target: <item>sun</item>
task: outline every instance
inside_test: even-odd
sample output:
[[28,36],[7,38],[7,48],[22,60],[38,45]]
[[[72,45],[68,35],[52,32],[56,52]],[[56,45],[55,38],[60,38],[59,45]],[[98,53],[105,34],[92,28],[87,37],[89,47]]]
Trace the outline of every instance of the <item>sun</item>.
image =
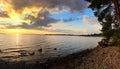
[[16,34],[20,34],[20,29],[16,29]]

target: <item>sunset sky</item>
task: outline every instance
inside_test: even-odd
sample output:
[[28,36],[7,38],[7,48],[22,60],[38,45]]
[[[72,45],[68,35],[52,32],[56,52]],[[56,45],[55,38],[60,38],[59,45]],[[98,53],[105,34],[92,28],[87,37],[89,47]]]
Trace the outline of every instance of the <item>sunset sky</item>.
[[93,12],[92,10],[87,8],[87,6],[90,4],[82,0],[0,0],[0,33],[11,33],[28,34],[84,34],[99,33],[101,28],[101,24],[100,26],[99,24],[96,17],[94,17]]

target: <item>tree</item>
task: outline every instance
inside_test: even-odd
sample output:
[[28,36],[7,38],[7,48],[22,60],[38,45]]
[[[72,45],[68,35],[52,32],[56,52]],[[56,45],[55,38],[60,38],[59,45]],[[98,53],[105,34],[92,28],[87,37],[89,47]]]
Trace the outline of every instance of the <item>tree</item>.
[[[89,8],[90,8],[94,11],[94,15],[98,18],[98,20],[102,26],[102,30],[100,31],[102,31],[104,36],[109,40],[111,37],[114,38],[120,39],[120,27],[119,29],[120,23],[120,5],[119,7],[120,3],[120,0],[85,0],[87,1],[91,4],[89,4]],[[115,29],[112,29],[112,24],[114,24]]]
[[112,0],[113,3],[115,8],[115,13],[118,20],[118,24],[120,25],[120,14],[119,1],[117,0]]

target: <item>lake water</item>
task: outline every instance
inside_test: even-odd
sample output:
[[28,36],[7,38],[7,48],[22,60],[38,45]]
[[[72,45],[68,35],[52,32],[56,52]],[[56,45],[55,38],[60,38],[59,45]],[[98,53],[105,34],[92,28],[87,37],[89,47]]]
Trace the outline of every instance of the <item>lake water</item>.
[[[63,56],[74,53],[80,51],[87,49],[96,47],[98,43],[102,38],[103,37],[90,37],[74,36],[63,36],[47,35],[27,35],[13,34],[15,35],[11,34],[0,34],[0,59],[10,61],[25,61],[27,62],[41,60],[39,61],[43,62],[47,59],[49,58]],[[37,50],[42,49],[42,51],[39,51]],[[29,53],[33,53],[34,51],[34,54],[31,54]]]

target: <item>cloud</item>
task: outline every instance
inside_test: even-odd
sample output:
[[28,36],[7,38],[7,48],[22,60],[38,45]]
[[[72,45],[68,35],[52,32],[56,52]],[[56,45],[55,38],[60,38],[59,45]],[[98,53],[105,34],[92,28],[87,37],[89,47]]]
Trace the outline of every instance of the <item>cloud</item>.
[[5,11],[0,11],[0,17],[5,18],[9,18],[9,16],[7,12]]
[[[43,11],[43,12],[36,13],[38,14],[35,16],[31,14],[26,14],[21,18],[24,20],[30,21],[28,22],[21,22],[21,24],[13,25],[15,24],[8,24],[6,25],[5,23],[6,28],[18,28],[31,29],[44,29],[41,27],[50,27],[51,25],[51,24],[61,21],[57,19],[55,19],[49,16],[51,14],[47,11]],[[33,11],[33,13],[34,13],[34,12]]]
[[[31,29],[38,29],[40,28],[41,30],[41,27],[49,27],[52,25],[50,24],[56,23],[60,21],[61,20],[57,19],[50,17],[50,16],[52,13],[58,11],[56,12],[60,12],[64,10],[68,10],[72,13],[75,12],[79,12],[79,13],[84,11],[85,8],[87,8],[87,2],[86,2],[83,0],[5,0],[6,4],[7,2],[7,7],[5,7],[7,11],[8,12],[4,12],[4,14],[0,13],[1,16],[4,17],[2,16],[8,17],[6,16],[11,17],[11,19],[20,17],[22,20],[18,20],[22,22],[20,23],[22,24],[14,25],[13,24],[6,26],[9,28],[13,28],[17,27]],[[69,22],[71,21],[78,20],[76,19],[66,19],[62,20],[65,22]],[[25,21],[21,21],[24,20],[27,20]],[[58,10],[55,10],[56,9]]]
[[[28,15],[26,17],[24,17],[24,20],[29,20],[30,21],[30,23],[22,22],[21,24],[18,24],[18,25],[12,25],[12,24],[9,24],[6,26],[7,28],[24,28],[24,29],[43,29],[43,27],[50,27],[51,26],[51,24],[58,22],[58,21],[61,21],[57,19],[52,18],[48,16],[47,13],[44,12],[44,14],[43,13],[42,14],[39,13],[39,14],[37,15],[37,17],[35,17],[31,15]],[[43,17],[43,18],[40,18],[40,17]],[[49,13],[48,13],[49,14]]]
[[65,33],[69,34],[75,32],[71,30],[59,29],[55,29],[53,30],[49,30],[47,31],[54,32],[58,32]]
[[20,25],[18,26],[24,28],[29,28],[38,29],[42,27],[50,27],[51,25],[52,24],[57,22],[61,20],[55,19],[53,18],[48,16],[50,13],[47,11],[44,12],[39,12],[37,15],[37,17],[30,15],[30,14],[25,17],[24,19],[26,20],[30,20],[30,24],[24,23],[23,23]]
[[88,16],[84,15],[82,19],[83,19],[83,22],[94,26],[99,29],[101,29],[101,25],[100,24],[95,16]]
[[67,19],[64,19],[61,21],[65,22],[69,22],[73,21],[80,20],[80,18],[71,18]]
[[56,7],[60,9],[68,8],[72,11],[83,11],[87,6],[87,2],[86,2],[83,0],[13,0],[9,1],[12,5],[15,10],[22,10],[26,7],[36,7],[49,8],[56,8]]
[[63,29],[43,29],[48,31],[51,32],[57,32],[65,34],[87,34],[88,32],[88,30],[84,29],[79,30],[75,30]]
[[42,21],[38,19],[39,20],[36,20],[34,24],[29,24],[24,22],[18,25],[11,25],[13,24],[6,25],[6,28],[18,28],[31,29],[40,29],[40,30],[45,28],[42,27],[50,27],[51,25],[49,24],[52,24],[48,22],[50,21],[54,23],[57,22],[56,20],[52,19],[49,18],[48,20],[44,20]]
[[83,21],[86,23],[91,24],[98,24],[99,23],[95,17],[93,16],[88,16],[84,15],[83,17]]

